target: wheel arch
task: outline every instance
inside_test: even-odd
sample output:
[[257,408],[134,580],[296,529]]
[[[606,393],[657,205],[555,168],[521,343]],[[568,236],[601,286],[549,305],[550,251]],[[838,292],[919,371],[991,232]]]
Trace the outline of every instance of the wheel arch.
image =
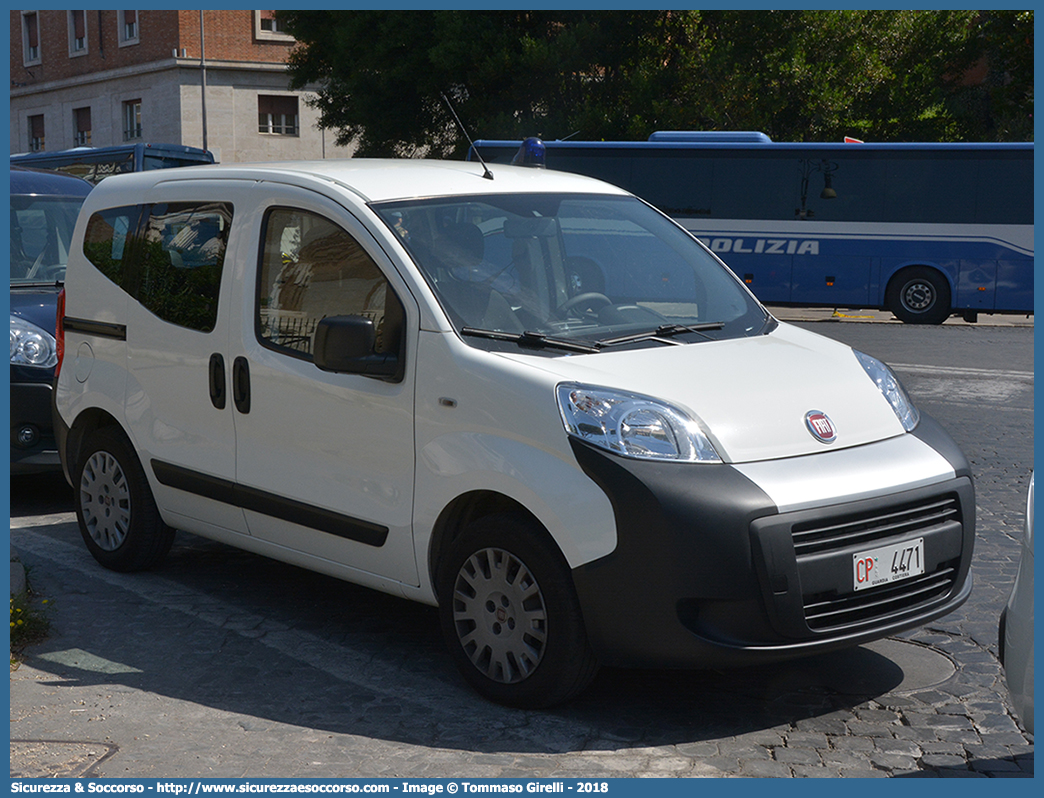
[[84,443],[91,433],[100,429],[111,428],[116,428],[124,437],[128,437],[117,419],[109,413],[101,408],[94,407],[86,410],[77,417],[69,429],[65,442],[63,454],[63,466],[67,479],[71,482],[77,470]]
[[537,516],[516,499],[501,493],[489,490],[476,490],[457,496],[440,514],[432,530],[428,548],[428,576],[432,585],[436,585],[442,561],[453,543],[468,526],[480,518],[503,513],[515,514],[525,518],[546,538],[546,542],[561,554],[560,549],[550,533]]
[[920,259],[915,259],[901,264],[890,270],[884,281],[885,289],[885,297],[891,288],[896,285],[899,278],[903,273],[916,269],[926,269],[937,273],[945,280],[954,296],[956,292],[957,286],[955,277],[949,273],[947,269],[932,261]]

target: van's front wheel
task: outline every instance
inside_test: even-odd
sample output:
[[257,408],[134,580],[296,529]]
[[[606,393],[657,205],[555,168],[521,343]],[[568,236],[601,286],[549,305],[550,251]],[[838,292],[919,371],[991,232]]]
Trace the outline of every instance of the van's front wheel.
[[440,619],[445,640],[462,675],[482,696],[505,705],[533,709],[559,704],[579,694],[597,673],[597,663],[589,645],[569,569],[561,555],[531,522],[513,515],[501,514],[478,519],[453,543],[440,571],[439,587]]
[[170,549],[175,532],[162,522],[142,467],[130,444],[122,434],[104,428],[90,435],[80,458],[76,479],[76,511],[81,534],[91,554],[102,565],[112,570],[124,572],[143,570],[158,564]]

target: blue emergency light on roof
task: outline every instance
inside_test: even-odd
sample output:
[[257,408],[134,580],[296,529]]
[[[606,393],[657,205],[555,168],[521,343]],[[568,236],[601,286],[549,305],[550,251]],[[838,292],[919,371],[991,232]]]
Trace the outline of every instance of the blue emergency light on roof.
[[539,168],[546,168],[546,148],[543,142],[538,137],[528,137],[522,143],[512,160],[512,165],[518,165]]

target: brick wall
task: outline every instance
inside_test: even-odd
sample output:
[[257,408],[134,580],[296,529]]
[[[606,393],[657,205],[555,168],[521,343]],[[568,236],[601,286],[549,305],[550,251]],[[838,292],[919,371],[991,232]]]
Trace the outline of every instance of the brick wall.
[[[120,11],[87,11],[87,46],[85,54],[70,57],[68,11],[39,11],[40,63],[25,65],[22,41],[22,11],[10,11],[11,48],[10,152],[22,152],[32,147],[30,119],[43,116],[47,152],[75,146],[77,110],[90,108],[92,146],[118,145],[124,141],[126,102],[141,101],[141,134],[143,141],[179,143],[197,147],[203,145],[199,11],[138,11],[138,42],[120,46]],[[287,36],[260,28],[254,10],[204,12],[207,69],[207,146],[225,162],[350,157],[355,146],[336,146],[332,133],[318,128],[318,111],[306,104],[309,91],[290,92],[284,65],[295,42]],[[259,96],[298,96],[299,129],[296,134],[280,135],[259,129]]]
[[[117,11],[86,10],[87,49],[85,54],[70,57],[68,12],[64,10],[37,10],[39,23],[40,63],[26,67],[24,63],[22,15],[21,10],[11,10],[10,15],[10,58],[12,83],[16,86],[29,86],[170,59],[174,50],[185,50],[187,58],[198,59],[200,55],[200,23],[198,11],[161,10],[157,11],[137,10],[139,30],[138,43],[120,47]],[[248,10],[225,11],[204,11],[207,60],[284,63],[292,44],[284,39],[267,40],[255,37],[254,11]]]
[[[217,11],[209,10],[203,12],[207,59],[248,62],[284,63],[293,44],[282,38],[267,40],[255,37],[254,10]],[[178,11],[180,34],[180,47],[186,48],[188,57],[198,59],[200,52],[200,27],[199,10],[189,11]]]

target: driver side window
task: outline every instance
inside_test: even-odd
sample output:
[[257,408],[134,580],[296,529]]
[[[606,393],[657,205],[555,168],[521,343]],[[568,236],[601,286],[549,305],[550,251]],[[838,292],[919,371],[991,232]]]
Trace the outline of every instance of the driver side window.
[[304,210],[277,208],[268,212],[264,226],[256,321],[259,338],[268,347],[312,361],[316,325],[325,317],[355,315],[371,319],[377,334],[375,353],[398,352],[403,317],[402,306],[375,262],[352,236],[328,219]]

